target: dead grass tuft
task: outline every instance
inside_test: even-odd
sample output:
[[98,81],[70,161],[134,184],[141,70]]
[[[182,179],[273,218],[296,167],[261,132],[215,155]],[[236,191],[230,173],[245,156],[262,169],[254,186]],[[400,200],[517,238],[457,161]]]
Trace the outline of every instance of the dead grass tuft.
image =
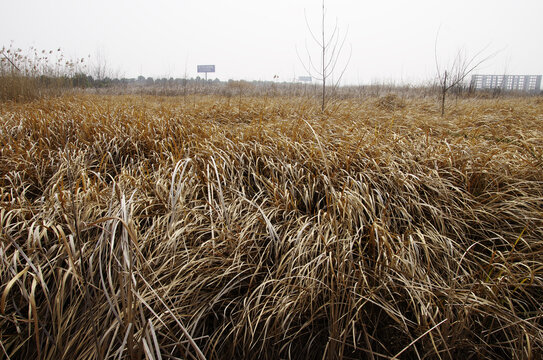
[[375,103],[378,108],[382,110],[386,110],[391,111],[402,109],[406,107],[407,103],[404,99],[393,93],[388,94],[378,98]]

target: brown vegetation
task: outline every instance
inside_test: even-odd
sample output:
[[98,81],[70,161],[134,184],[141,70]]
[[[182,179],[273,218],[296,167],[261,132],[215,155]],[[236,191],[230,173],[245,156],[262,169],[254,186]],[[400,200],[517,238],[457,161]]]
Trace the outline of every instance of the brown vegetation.
[[0,358],[87,359],[172,359],[389,358],[442,359],[472,358],[529,359],[543,354],[543,103],[533,98],[498,100],[461,100],[443,119],[435,101],[393,98],[336,101],[322,113],[315,102],[297,98],[265,97],[232,99],[225,97],[67,96],[22,104],[0,103]]
[[60,48],[53,50],[42,50],[32,47],[27,51],[14,47],[12,43],[9,47],[0,47],[0,102],[12,101],[17,102],[22,102],[34,100],[48,96],[59,96],[68,89],[78,85],[78,80],[86,76],[81,73],[87,68],[83,58],[75,60],[66,58]]

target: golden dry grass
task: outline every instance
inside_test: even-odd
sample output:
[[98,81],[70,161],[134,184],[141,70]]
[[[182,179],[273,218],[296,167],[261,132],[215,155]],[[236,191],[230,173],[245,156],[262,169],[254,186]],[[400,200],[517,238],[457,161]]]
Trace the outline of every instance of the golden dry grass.
[[0,358],[83,359],[229,359],[332,358],[405,359],[537,359],[543,352],[543,99],[459,100],[443,119],[433,101],[394,98],[340,101],[321,114],[313,102],[300,98],[225,98],[208,96],[177,98],[115,96],[68,96],[22,104],[0,104],[0,280]]

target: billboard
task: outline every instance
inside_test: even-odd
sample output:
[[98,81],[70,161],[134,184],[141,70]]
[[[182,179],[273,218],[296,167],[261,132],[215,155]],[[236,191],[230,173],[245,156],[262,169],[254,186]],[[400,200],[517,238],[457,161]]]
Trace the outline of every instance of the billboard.
[[204,73],[215,72],[215,65],[197,65],[197,72],[200,73]]
[[303,82],[312,82],[312,77],[310,76],[299,76],[298,79],[298,81]]

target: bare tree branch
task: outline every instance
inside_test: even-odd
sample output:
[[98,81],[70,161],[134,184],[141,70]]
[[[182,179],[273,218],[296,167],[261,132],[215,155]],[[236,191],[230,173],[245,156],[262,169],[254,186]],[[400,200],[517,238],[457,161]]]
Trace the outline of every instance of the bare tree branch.
[[320,45],[318,46],[322,46],[322,45],[318,39],[317,39],[312,30],[312,29],[309,24],[307,18],[306,14],[306,10],[304,8],[304,16],[306,24],[306,26],[316,44]]
[[10,64],[16,69],[20,72],[21,72],[21,71],[9,57],[5,55],[4,51],[2,49],[2,52],[1,52],[5,59],[7,59]]

